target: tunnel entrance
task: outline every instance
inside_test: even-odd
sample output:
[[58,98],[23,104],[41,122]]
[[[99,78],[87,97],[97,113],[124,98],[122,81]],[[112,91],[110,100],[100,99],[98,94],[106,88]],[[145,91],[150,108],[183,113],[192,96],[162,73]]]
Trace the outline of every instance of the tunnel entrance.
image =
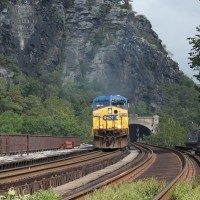
[[144,136],[147,136],[151,134],[151,131],[146,127],[142,125],[138,124],[129,124],[129,128],[130,142],[134,142],[138,141],[139,142],[143,140]]

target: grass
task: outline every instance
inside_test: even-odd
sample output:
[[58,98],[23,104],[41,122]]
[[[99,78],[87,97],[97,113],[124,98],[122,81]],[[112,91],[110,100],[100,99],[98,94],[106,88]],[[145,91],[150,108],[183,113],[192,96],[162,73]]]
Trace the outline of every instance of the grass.
[[15,191],[10,189],[4,196],[0,196],[0,200],[61,200],[61,197],[60,196],[56,194],[50,189],[46,191],[39,191],[37,192],[33,195],[32,196],[28,194],[26,195],[20,196],[22,195],[17,196],[15,193]]
[[150,200],[162,189],[165,184],[165,182],[159,181],[153,178],[150,179],[140,180],[136,182],[129,184],[123,184],[118,186],[116,185],[111,188],[112,187],[107,186],[101,189],[96,191],[91,195],[85,198],[85,200]]
[[178,183],[176,187],[171,192],[171,200],[200,200],[200,177],[198,177],[192,182],[182,182]]
[[[112,187],[106,186],[96,191],[90,195],[83,200],[150,200],[166,185],[165,181],[159,181],[153,178],[150,179],[141,180],[128,184],[116,185]],[[200,200],[200,176],[192,182],[182,182],[178,183],[176,187],[172,190],[170,196],[170,200]],[[29,195],[20,196],[16,196],[14,191],[10,190],[5,196],[0,196],[0,200],[61,200],[61,197],[55,194],[51,189],[47,191],[42,191],[36,192],[33,196]]]

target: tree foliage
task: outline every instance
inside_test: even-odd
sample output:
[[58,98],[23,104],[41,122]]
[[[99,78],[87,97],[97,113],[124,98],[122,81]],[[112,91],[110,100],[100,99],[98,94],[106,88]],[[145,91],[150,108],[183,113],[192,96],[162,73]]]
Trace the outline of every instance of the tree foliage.
[[200,114],[200,104],[198,104],[198,92],[194,89],[195,83],[187,77],[183,75],[180,78],[180,82],[178,83],[168,84],[162,85],[161,90],[163,101],[162,111],[158,114],[163,114],[161,113],[167,114],[171,116],[175,119],[183,126],[186,128],[193,122],[197,124],[199,124]]
[[140,116],[144,116],[149,114],[148,110],[147,105],[144,101],[139,101],[138,103],[130,106],[129,109],[129,113],[134,113],[139,115]]
[[160,118],[160,122],[158,128],[157,127],[157,132],[145,138],[145,139],[148,143],[170,147],[174,147],[176,145],[184,145],[185,135],[185,131],[184,127],[180,125],[177,121],[170,116],[168,115],[163,114]]
[[[191,62],[190,63],[190,67],[194,70],[198,72],[196,73],[198,74],[194,75],[197,79],[199,82],[200,80],[200,27],[199,25],[196,29],[198,33],[195,37],[191,38],[187,38],[189,39],[189,44],[193,45],[192,46],[191,52],[189,53],[190,57],[189,58]],[[200,92],[200,85],[199,85],[195,87],[197,88],[196,89]],[[199,99],[200,101],[200,97],[199,95]]]
[[[15,133],[53,135],[61,135],[70,136],[75,135],[87,138],[90,138],[91,134],[92,119],[91,115],[92,111],[90,101],[96,96],[100,95],[100,93],[95,91],[94,85],[89,85],[86,80],[82,80],[82,83],[76,85],[68,83],[63,84],[62,71],[59,65],[55,70],[50,72],[45,70],[37,75],[33,74],[29,76],[20,73],[16,70],[13,83],[9,84],[6,79],[0,77],[0,133]],[[20,69],[11,58],[0,54],[0,66],[4,67],[8,66],[11,70]]]
[[8,133],[9,134],[13,134],[20,133],[22,129],[23,125],[23,120],[21,116],[17,114],[10,111],[7,111],[0,114],[0,133],[4,134]]

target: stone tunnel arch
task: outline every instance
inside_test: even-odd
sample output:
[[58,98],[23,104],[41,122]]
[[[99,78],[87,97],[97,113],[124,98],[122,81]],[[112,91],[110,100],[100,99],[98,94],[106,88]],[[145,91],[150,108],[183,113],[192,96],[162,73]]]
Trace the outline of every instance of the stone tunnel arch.
[[141,141],[143,140],[144,136],[147,136],[151,134],[151,130],[145,126],[140,124],[129,124],[129,128],[130,142]]
[[158,127],[159,121],[159,117],[158,115],[150,116],[139,117],[138,115],[130,114],[129,115],[129,129],[130,141],[133,142],[137,141],[141,141],[145,138],[143,137],[146,136],[150,135],[150,134],[155,132],[157,125]]

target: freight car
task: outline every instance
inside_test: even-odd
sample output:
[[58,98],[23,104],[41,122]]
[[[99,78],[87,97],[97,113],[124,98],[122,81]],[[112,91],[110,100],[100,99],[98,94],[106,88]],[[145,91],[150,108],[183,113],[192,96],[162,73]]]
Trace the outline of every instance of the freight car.
[[128,115],[128,99],[122,96],[118,95],[113,95],[111,96],[99,96],[93,99],[92,103],[93,115],[93,129],[92,127],[93,141],[94,145],[98,148],[105,149],[114,149],[118,148],[122,149],[127,147],[129,142],[129,138]]
[[57,149],[67,141],[72,141],[75,147],[80,145],[80,138],[78,137],[55,136],[40,136],[32,135],[18,134],[12,135],[0,134],[0,154],[12,154],[22,152],[31,152],[47,150],[53,150]]
[[200,154],[200,130],[192,130],[191,132],[187,133],[186,139],[185,143],[186,147],[190,147],[190,148],[194,149],[197,154]]

